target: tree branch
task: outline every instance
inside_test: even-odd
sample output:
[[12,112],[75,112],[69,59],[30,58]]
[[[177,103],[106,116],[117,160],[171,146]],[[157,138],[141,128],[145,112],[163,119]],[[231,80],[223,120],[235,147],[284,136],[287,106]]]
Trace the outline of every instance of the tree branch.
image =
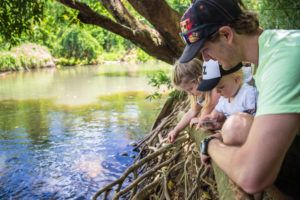
[[116,20],[119,23],[129,27],[133,29],[139,29],[144,26],[137,20],[135,18],[126,8],[123,3],[119,0],[99,0],[106,9]]
[[81,22],[88,24],[96,25],[104,28],[107,30],[124,37],[132,37],[133,33],[131,29],[127,27],[117,23],[107,17],[104,16],[97,13],[84,3],[81,3],[77,1],[73,0],[56,0],[63,4],[69,7],[79,11],[78,17]]
[[135,9],[138,12],[148,20],[164,38],[168,38],[167,42],[170,49],[179,57],[181,54],[183,47],[184,49],[184,44],[180,42],[181,40],[179,36],[180,28],[179,21],[180,23],[180,15],[177,11],[173,9],[167,4],[165,0],[128,0]]
[[[126,9],[122,3],[118,0],[103,0],[109,7],[109,3],[114,3],[118,8],[115,7],[114,15],[117,19],[114,21],[107,17],[97,13],[86,4],[75,0],[56,0],[59,2],[69,7],[79,11],[78,17],[81,22],[94,25],[99,26],[105,29],[121,36],[129,40],[141,48],[150,55],[166,62],[170,64],[174,63],[176,58],[181,54],[176,51],[178,45],[178,41],[173,47],[169,42],[170,38],[166,38],[162,36],[159,32],[152,28],[148,26],[142,24],[136,20],[134,18]],[[121,16],[121,12],[125,12],[127,16]],[[126,22],[125,24],[120,22]]]

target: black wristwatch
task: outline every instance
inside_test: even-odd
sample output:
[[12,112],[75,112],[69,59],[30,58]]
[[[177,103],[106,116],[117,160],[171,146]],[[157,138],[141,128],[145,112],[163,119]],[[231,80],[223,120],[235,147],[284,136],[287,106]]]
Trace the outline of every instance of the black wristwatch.
[[208,145],[211,140],[216,138],[218,137],[213,136],[209,136],[205,138],[201,141],[200,146],[200,150],[201,154],[203,154],[207,156],[209,156],[208,153]]

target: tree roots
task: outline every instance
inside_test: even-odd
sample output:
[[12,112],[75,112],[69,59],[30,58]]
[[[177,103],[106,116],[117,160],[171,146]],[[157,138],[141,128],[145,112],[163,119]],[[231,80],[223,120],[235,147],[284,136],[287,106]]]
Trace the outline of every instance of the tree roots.
[[168,200],[185,199],[189,200],[198,199],[217,199],[216,185],[213,179],[213,174],[210,169],[204,167],[200,162],[200,157],[198,149],[194,143],[186,132],[178,137],[174,144],[169,144],[166,139],[166,134],[177,124],[177,116],[181,108],[188,109],[188,101],[181,101],[177,103],[171,102],[173,108],[167,115],[163,117],[154,129],[137,146],[140,152],[134,162],[123,174],[120,178],[102,188],[94,195],[93,199],[112,199],[114,200],[121,199],[144,200],[142,199],[161,200],[165,199]]

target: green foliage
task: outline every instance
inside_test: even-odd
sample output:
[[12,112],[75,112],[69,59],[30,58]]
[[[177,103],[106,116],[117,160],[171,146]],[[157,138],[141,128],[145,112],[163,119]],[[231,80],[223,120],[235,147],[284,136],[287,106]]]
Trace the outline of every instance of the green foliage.
[[63,35],[60,44],[61,44],[61,48],[59,52],[60,57],[61,56],[69,59],[73,58],[76,60],[85,60],[89,63],[94,60],[96,60],[98,53],[103,50],[95,38],[88,32],[84,30],[79,29],[76,27],[74,27],[70,29],[64,34]]
[[169,91],[168,98],[177,99],[181,99],[186,95],[188,95],[185,92],[174,89],[171,83],[171,80],[169,76],[164,71],[160,71],[154,74],[148,75],[149,79],[150,79],[149,82],[150,85],[156,88],[156,90],[145,98],[151,101],[156,99],[160,99],[163,97],[163,93],[161,91],[165,90],[163,88],[167,89]]
[[151,60],[154,60],[154,58],[149,55],[141,49],[139,47],[137,50],[137,61],[144,63]]
[[72,66],[82,64],[81,61],[79,61],[74,58],[68,58],[70,59],[65,58],[61,57],[63,58],[59,58],[57,61],[57,65],[62,66]]
[[300,27],[300,1],[290,0],[284,0],[286,1],[278,0],[261,0],[263,1],[259,1],[258,7],[259,15],[260,22],[263,27],[263,28],[274,29],[299,29]]
[[125,51],[121,50],[114,50],[116,51],[109,52],[105,51],[101,53],[101,54],[98,58],[99,61],[100,59],[100,62],[109,61],[118,61],[120,60],[120,56],[121,58],[123,53],[124,55]]
[[[42,45],[47,46],[50,50],[58,59],[60,64],[64,65],[83,64],[90,64],[94,62],[98,56],[102,60],[109,60],[116,61],[124,58],[125,62],[134,60],[142,63],[151,60],[152,58],[129,41],[104,29],[94,26],[82,24],[77,17],[78,11],[71,9],[56,1],[43,0],[2,0],[0,3],[0,49],[5,50],[9,49],[11,44],[23,43],[28,41]],[[247,7],[259,14],[260,23],[263,28],[300,29],[300,1],[288,0],[242,0]],[[190,0],[166,0],[170,6],[181,14],[185,11],[192,1]],[[99,2],[94,0],[82,0],[81,3],[86,3],[94,10],[110,18],[112,17]],[[134,15],[138,19],[147,24],[147,20],[140,16],[128,2],[123,2]],[[126,56],[128,52],[135,55]],[[132,52],[131,49],[137,49]],[[9,46],[7,42],[10,42]]]
[[0,71],[14,71],[32,68],[38,68],[40,67],[45,63],[40,60],[34,57],[29,57],[24,55],[20,55],[16,56],[14,53],[10,52],[1,52],[0,55]]
[[0,71],[11,71],[27,69],[27,70],[31,68],[37,68],[49,66],[51,64],[53,65],[52,61],[51,63],[52,58],[50,54],[46,48],[44,47],[32,44],[24,44],[22,45],[14,48],[10,51],[4,51],[0,52]]
[[4,52],[0,53],[0,71],[5,71],[16,70],[16,67],[19,67],[15,64],[17,63],[16,57],[11,53],[7,52]]
[[150,75],[148,75],[149,80],[149,84],[152,86],[156,88],[160,88],[162,84],[163,85],[166,85],[169,90],[172,86],[171,81],[167,74],[165,73],[167,72],[162,71],[158,71],[157,73]]
[[255,0],[243,0],[244,5],[245,4],[248,9],[252,10],[258,14],[260,25],[265,29],[299,29],[300,27],[300,1],[286,0],[287,1],[277,0],[263,0],[259,1]]
[[181,14],[185,13],[184,12],[188,7],[191,3],[191,0],[167,0],[167,1],[172,8],[176,10]]
[[6,41],[8,41],[12,44],[17,44],[20,40],[20,36],[24,33],[28,34],[32,33],[32,29],[34,24],[38,23],[42,19],[43,9],[45,1],[41,0],[1,0],[0,3],[0,33]]
[[46,46],[55,52],[59,49],[59,39],[65,31],[69,29],[71,25],[80,27],[80,22],[77,18],[78,12],[74,10],[64,6],[62,4],[55,1],[45,3],[44,13],[44,17],[40,24],[35,26],[33,34],[24,40],[29,41],[36,43]]
[[158,99],[162,97],[162,93],[158,91],[165,86],[168,90],[172,88],[171,80],[169,76],[168,76],[166,72],[162,71],[159,71],[154,74],[148,75],[149,81],[148,83],[152,86],[156,88],[156,91],[145,98],[149,100]]
[[125,51],[132,48],[134,45],[129,41],[125,39],[120,36],[108,31],[104,29],[98,28],[93,28],[95,29],[90,29],[91,34],[98,42],[103,48],[106,52],[112,52]]

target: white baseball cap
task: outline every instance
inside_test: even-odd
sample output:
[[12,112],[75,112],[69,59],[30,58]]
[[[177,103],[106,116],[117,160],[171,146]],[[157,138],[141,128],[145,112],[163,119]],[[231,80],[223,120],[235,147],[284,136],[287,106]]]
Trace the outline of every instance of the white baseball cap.
[[243,66],[241,62],[239,63],[234,67],[229,70],[224,70],[218,62],[219,61],[212,60],[206,61],[203,63],[202,74],[203,79],[201,83],[199,84],[198,89],[200,91],[209,91],[213,89],[219,82],[223,75],[224,76],[233,73],[239,70]]

